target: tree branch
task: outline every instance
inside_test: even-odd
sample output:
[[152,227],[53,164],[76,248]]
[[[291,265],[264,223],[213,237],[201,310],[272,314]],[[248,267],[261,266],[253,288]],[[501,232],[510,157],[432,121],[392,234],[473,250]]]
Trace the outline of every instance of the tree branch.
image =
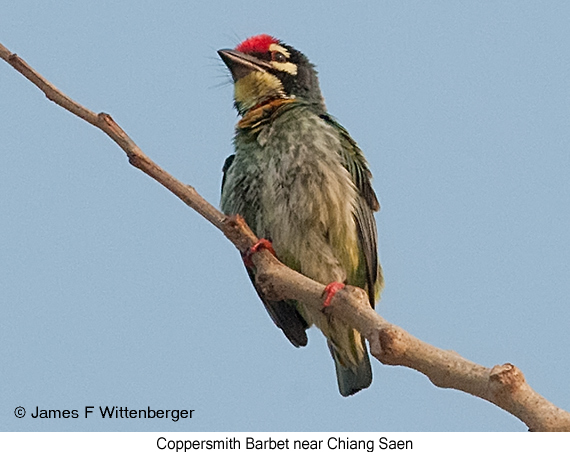
[[[469,361],[454,352],[439,349],[416,338],[401,328],[386,321],[371,308],[366,294],[362,289],[346,286],[344,290],[337,292],[325,313],[340,318],[359,331],[369,342],[372,355],[384,364],[405,366],[423,373],[438,387],[456,389],[489,401],[517,417],[533,431],[570,431],[570,413],[557,407],[542,397],[527,384],[521,371],[512,364],[498,365],[490,369]],[[194,188],[179,181],[148,158],[134,142],[107,113],[95,113],[68,97],[16,55],[0,44],[0,57],[34,84],[53,102],[105,132],[126,154],[131,164],[157,181],[215,226],[243,253],[258,240],[241,217],[227,217],[201,197]],[[257,284],[269,299],[297,299],[309,310],[321,310],[324,285],[309,279],[285,266],[267,251],[253,254],[253,262],[257,269]]]

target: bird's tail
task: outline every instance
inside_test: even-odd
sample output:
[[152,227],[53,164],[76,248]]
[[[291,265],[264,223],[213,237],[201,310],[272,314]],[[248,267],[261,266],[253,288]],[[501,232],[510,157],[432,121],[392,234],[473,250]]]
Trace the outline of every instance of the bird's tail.
[[327,340],[328,346],[335,363],[337,379],[339,390],[342,396],[346,397],[354,394],[362,389],[369,387],[372,381],[372,371],[368,352],[363,338],[360,338],[364,352],[358,362],[354,364],[345,363],[331,341]]

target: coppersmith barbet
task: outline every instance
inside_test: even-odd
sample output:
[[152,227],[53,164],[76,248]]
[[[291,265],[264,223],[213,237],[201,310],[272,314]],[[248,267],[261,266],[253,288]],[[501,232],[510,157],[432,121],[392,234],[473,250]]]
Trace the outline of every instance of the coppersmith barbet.
[[[373,213],[379,210],[379,204],[371,183],[371,174],[362,151],[344,128],[327,112],[315,68],[301,52],[268,35],[258,35],[245,40],[235,48],[217,51],[233,77],[235,107],[241,117],[236,127],[234,141],[235,153],[225,161],[222,186],[221,207],[224,214],[241,214],[257,236],[270,241],[278,259],[286,265],[308,277],[327,285],[333,282],[349,284],[366,289],[373,308],[383,285],[382,271],[377,256],[377,231]],[[372,371],[364,340],[358,332],[341,321],[323,313],[308,313],[294,300],[262,300],[275,323],[296,347],[307,345],[306,329],[313,323],[324,333],[334,361],[340,393],[345,397],[371,385]],[[249,266],[248,271],[253,282],[255,270]]]

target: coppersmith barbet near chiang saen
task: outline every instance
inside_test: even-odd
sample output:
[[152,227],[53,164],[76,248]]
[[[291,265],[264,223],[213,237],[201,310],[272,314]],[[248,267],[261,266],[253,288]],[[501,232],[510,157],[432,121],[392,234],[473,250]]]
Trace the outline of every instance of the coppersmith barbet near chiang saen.
[[[222,186],[221,207],[224,214],[240,214],[257,236],[269,240],[278,259],[286,265],[310,278],[327,285],[331,296],[342,282],[366,289],[373,308],[384,283],[377,255],[377,232],[373,213],[379,210],[379,204],[371,184],[371,174],[363,153],[345,129],[327,112],[315,68],[304,55],[290,46],[268,35],[258,35],[245,40],[234,49],[217,51],[233,77],[235,106],[241,118],[236,127],[234,142],[236,152],[225,161]],[[342,322],[323,313],[315,314],[306,312],[295,300],[262,300],[268,313],[292,344],[298,347],[307,345],[306,329],[313,323],[323,332],[334,360],[340,394],[349,396],[370,385],[372,380],[371,365],[364,340],[359,333]],[[255,269],[250,266],[248,272],[253,282]]]

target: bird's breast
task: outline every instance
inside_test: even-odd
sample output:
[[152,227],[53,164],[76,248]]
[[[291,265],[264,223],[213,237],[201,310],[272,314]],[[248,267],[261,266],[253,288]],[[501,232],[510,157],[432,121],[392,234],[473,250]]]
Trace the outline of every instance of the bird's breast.
[[265,131],[259,164],[259,204],[260,208],[257,223],[258,234],[270,238],[278,256],[285,264],[316,280],[326,283],[335,280],[344,281],[349,273],[358,266],[358,254],[357,235],[354,215],[357,193],[349,173],[341,162],[339,150],[341,145],[337,132],[317,117],[301,118],[291,115]]

